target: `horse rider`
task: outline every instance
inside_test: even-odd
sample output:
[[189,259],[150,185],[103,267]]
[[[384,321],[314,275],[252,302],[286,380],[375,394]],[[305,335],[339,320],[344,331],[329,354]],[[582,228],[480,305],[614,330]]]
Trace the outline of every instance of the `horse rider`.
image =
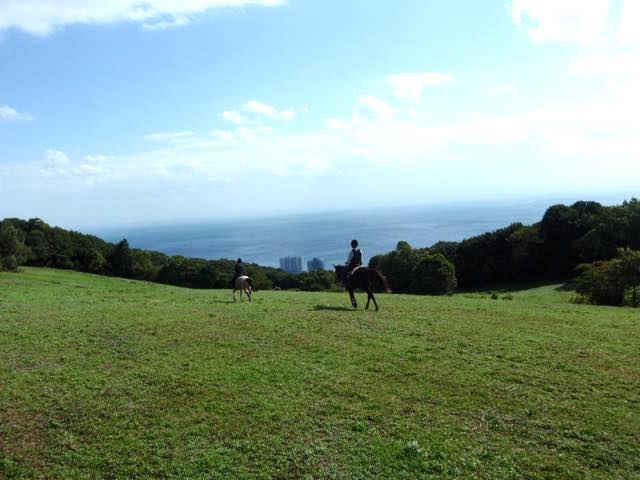
[[345,264],[346,268],[345,270],[344,281],[347,282],[350,278],[356,268],[362,266],[363,262],[363,255],[361,250],[358,245],[358,241],[354,239],[351,241],[351,245],[352,249],[349,253],[348,258]]
[[238,278],[244,275],[245,275],[244,270],[244,266],[241,258],[238,258],[237,262],[235,266],[235,274],[231,282],[232,288],[235,288],[235,283],[237,279]]

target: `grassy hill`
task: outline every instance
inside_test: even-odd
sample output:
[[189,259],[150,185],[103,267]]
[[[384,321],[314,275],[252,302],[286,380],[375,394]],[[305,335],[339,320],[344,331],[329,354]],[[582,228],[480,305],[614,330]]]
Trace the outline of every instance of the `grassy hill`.
[[551,286],[512,293],[512,301],[483,294],[461,294],[449,297],[380,296],[381,312],[350,311],[346,294],[285,292],[257,292],[254,304],[232,304],[229,291],[196,291],[140,282],[44,269],[26,269],[22,274],[0,273],[0,478],[361,478],[640,478],[640,311],[569,304],[570,295]]

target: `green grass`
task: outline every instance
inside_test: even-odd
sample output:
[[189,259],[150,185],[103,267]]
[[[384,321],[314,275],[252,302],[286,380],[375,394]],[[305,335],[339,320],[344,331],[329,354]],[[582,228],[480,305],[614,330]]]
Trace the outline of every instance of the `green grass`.
[[545,287],[497,295],[463,293],[452,297],[379,296],[381,311],[350,311],[345,293],[257,292],[254,304],[231,304],[231,291],[201,291],[46,269],[27,269],[19,274],[0,273],[0,478],[247,478],[415,479],[420,478],[519,478],[640,479],[640,310],[570,304],[571,293]]

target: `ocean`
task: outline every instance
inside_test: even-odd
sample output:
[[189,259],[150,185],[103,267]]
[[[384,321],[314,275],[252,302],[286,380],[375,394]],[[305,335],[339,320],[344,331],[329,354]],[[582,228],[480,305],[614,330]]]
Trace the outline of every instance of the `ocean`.
[[392,250],[401,239],[416,247],[427,247],[439,241],[457,241],[518,222],[530,224],[540,221],[550,201],[520,202],[511,204],[503,203],[464,205],[446,205],[384,209],[378,210],[303,214],[228,221],[204,221],[163,225],[128,227],[114,227],[89,232],[113,242],[126,238],[132,247],[159,251],[167,254],[212,259],[242,257],[243,261],[278,267],[280,258],[286,256],[302,256],[305,262],[316,256],[324,261],[327,268],[345,261],[353,238],[358,239],[364,254],[366,263],[371,256]]

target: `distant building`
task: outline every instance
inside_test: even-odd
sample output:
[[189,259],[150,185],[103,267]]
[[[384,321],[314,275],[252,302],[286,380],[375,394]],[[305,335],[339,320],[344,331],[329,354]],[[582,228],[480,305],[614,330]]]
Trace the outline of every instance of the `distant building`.
[[301,256],[289,256],[280,258],[280,269],[293,274],[297,274],[303,272],[303,260]]
[[316,257],[313,258],[313,259],[308,262],[307,263],[307,268],[309,272],[317,270],[324,270],[325,266],[323,261]]

